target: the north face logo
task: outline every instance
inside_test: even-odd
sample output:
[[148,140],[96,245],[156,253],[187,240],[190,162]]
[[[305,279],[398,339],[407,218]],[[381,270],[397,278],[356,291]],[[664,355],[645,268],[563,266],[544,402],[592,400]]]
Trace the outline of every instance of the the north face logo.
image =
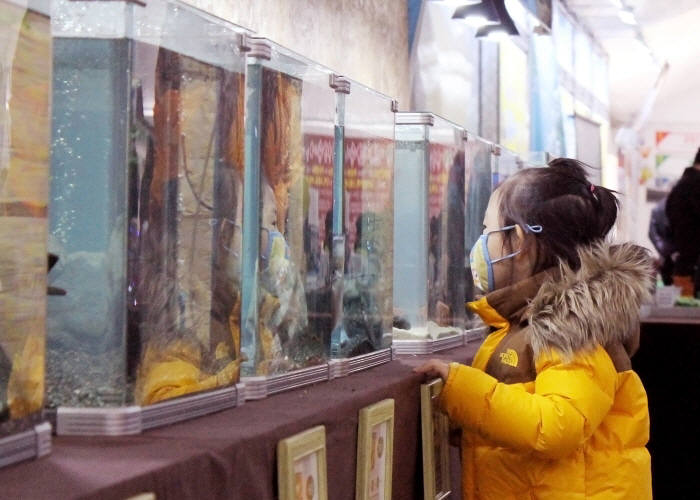
[[517,367],[518,363],[518,356],[515,350],[509,348],[504,352],[500,353],[500,359],[501,363],[514,367]]

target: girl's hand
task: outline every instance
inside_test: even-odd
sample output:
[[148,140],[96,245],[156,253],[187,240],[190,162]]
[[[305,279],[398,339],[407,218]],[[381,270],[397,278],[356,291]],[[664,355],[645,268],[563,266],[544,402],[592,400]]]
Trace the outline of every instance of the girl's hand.
[[422,365],[415,368],[412,370],[416,373],[426,374],[429,377],[435,377],[439,376],[445,381],[447,380],[449,372],[449,364],[443,361],[436,359],[432,359]]

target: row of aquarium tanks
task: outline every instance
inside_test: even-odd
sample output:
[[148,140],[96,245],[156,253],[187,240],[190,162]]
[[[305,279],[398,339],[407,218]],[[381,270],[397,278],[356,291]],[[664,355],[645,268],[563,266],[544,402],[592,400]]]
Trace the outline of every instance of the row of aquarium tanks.
[[0,339],[0,441],[26,436],[25,458],[43,441],[38,430],[47,417],[62,434],[125,434],[231,406],[289,388],[340,376],[390,360],[393,352],[426,352],[460,344],[480,327],[465,311],[464,302],[474,296],[466,253],[481,232],[483,215],[492,189],[524,164],[517,156],[429,113],[399,113],[394,100],[238,27],[176,1],[0,0]]

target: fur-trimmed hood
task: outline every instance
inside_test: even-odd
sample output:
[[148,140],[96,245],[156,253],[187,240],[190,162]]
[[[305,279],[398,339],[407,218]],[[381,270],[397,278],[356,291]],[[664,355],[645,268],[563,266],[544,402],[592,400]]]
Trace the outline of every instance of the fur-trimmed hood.
[[524,311],[530,327],[530,341],[535,356],[550,349],[556,349],[566,358],[571,358],[575,352],[600,346],[621,345],[627,346],[635,341],[639,330],[639,306],[650,297],[654,281],[654,272],[650,256],[644,248],[629,243],[614,245],[607,243],[600,243],[578,250],[581,266],[575,271],[565,263],[560,263],[558,272],[550,273]]

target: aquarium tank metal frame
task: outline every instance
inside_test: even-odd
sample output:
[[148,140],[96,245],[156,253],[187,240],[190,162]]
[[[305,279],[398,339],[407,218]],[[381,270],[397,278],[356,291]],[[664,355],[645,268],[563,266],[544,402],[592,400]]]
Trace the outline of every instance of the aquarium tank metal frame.
[[432,113],[404,113],[396,114],[396,142],[395,213],[394,240],[403,250],[394,260],[394,316],[401,318],[405,325],[394,324],[393,350],[397,354],[428,354],[464,345],[465,316],[463,299],[465,282],[458,277],[466,271],[463,266],[465,253],[463,232],[465,228],[466,188],[469,183],[465,152],[468,135],[465,129]]
[[[0,41],[3,48],[0,66],[0,467],[44,456],[51,452],[51,427],[42,412],[45,395],[45,337],[46,299],[47,243],[46,239],[49,167],[51,34],[49,0],[0,0],[1,19]],[[53,261],[49,255],[49,268]]]
[[[54,37],[54,90],[52,165],[52,233],[55,245],[64,250],[66,266],[79,257],[102,252],[111,256],[100,268],[114,285],[96,293],[84,293],[88,308],[107,292],[105,315],[91,323],[95,329],[100,322],[113,326],[97,340],[116,350],[116,386],[83,395],[85,382],[79,379],[72,385],[64,369],[55,368],[54,402],[47,411],[54,419],[57,435],[127,435],[240,405],[245,401],[245,387],[237,381],[239,364],[232,313],[216,319],[218,287],[228,286],[235,295],[235,280],[221,285],[221,275],[237,274],[232,261],[221,272],[222,254],[240,255],[235,232],[236,220],[226,220],[225,209],[236,210],[229,191],[222,188],[225,173],[235,167],[227,165],[236,154],[229,132],[235,129],[235,111],[223,111],[224,93],[243,80],[243,55],[239,53],[240,37],[249,31],[176,0],[139,1],[125,0],[95,1],[55,0],[52,6],[52,29]],[[48,332],[55,346],[65,345],[69,338],[58,301],[54,303],[53,325]],[[71,193],[90,178],[104,179],[104,185],[94,187],[71,202]],[[113,55],[104,68],[90,67],[103,46]],[[82,242],[102,241],[104,246],[90,252],[75,243],[83,230]],[[90,112],[102,113],[82,135],[79,128]],[[65,295],[80,294],[81,281],[69,280]],[[90,336],[85,323],[77,328],[73,344]],[[194,136],[214,123],[210,138],[198,142]],[[109,193],[106,200],[94,199],[106,185]],[[94,206],[79,209],[83,199],[92,199]],[[79,103],[88,101],[91,109],[79,107]],[[74,319],[82,311],[70,309]],[[68,398],[60,390],[75,392]],[[226,298],[229,310],[234,300]]]

